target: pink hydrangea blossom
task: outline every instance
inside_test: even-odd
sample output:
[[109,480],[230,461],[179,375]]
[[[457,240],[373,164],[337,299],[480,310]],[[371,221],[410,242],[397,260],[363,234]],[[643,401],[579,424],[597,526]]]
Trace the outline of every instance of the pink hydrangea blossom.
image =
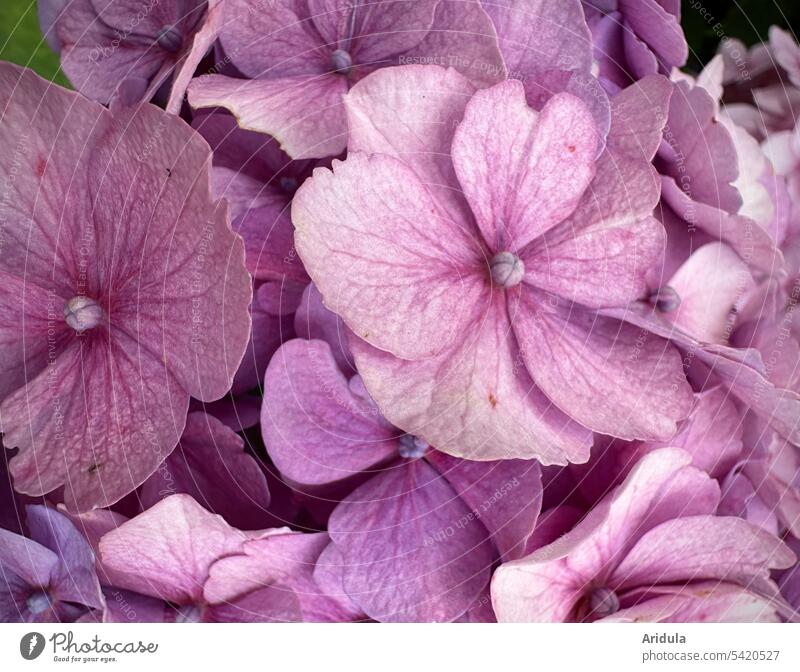
[[[571,94],[556,94],[538,114],[527,106],[521,84],[511,80],[476,93],[470,82],[452,70],[409,66],[378,71],[358,84],[345,98],[352,132],[348,160],[334,163],[333,172],[317,169],[292,201],[297,249],[329,308],[339,313],[358,338],[351,343],[360,375],[384,415],[397,426],[448,453],[473,459],[534,456],[545,464],[587,460],[591,429],[629,439],[669,439],[692,404],[676,349],[656,337],[637,344],[638,330],[600,312],[614,306],[624,306],[646,293],[646,272],[661,259],[664,229],[651,215],[659,194],[647,153],[654,152],[665,116],[640,107],[637,114],[616,114],[604,153],[596,159],[597,136],[590,110]],[[637,140],[645,146],[631,147],[629,134],[636,124],[652,129]],[[637,91],[622,92],[614,107],[620,111]]]
[[214,200],[210,192],[210,152],[206,143],[183,122],[150,105],[110,111],[83,97],[47,83],[29,71],[3,63],[0,138],[15,151],[6,154],[0,169],[10,192],[3,204],[0,310],[0,419],[6,448],[20,448],[9,467],[17,490],[37,496],[62,487],[68,508],[82,510],[114,503],[146,480],[177,444],[184,426],[190,396],[211,402],[227,393],[249,337],[251,282],[245,269],[243,242],[231,232],[225,204]]

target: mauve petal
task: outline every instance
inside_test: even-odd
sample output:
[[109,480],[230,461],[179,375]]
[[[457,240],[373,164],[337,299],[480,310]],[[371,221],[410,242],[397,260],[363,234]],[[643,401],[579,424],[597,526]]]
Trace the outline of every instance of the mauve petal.
[[300,601],[294,592],[278,586],[267,585],[222,602],[216,603],[206,609],[203,622],[228,623],[250,623],[299,622],[303,620],[303,616]]
[[659,155],[666,160],[666,174],[683,184],[687,184],[692,200],[733,213],[737,213],[741,205],[741,198],[736,188],[731,185],[738,177],[738,163],[736,149],[730,134],[724,126],[716,121],[716,103],[706,90],[699,86],[691,87],[687,82],[677,82],[670,100],[669,128]]
[[329,543],[319,556],[315,565],[313,576],[314,580],[325,595],[336,603],[340,612],[340,621],[362,621],[367,618],[363,611],[346,593],[343,586],[343,578],[346,564],[339,549],[335,544]]
[[503,561],[513,560],[525,554],[526,545],[534,530],[541,508],[542,494],[541,473],[538,461],[506,460],[491,462],[480,462],[458,459],[437,451],[430,451],[425,458],[450,484],[459,496],[477,515],[488,531]]
[[355,366],[348,342],[350,333],[339,316],[326,308],[321,295],[312,282],[305,289],[298,308],[296,312],[294,325],[297,336],[308,340],[315,339],[326,341],[330,347],[337,365],[342,373],[348,376],[355,372]]
[[[108,115],[103,107],[74,92],[69,92],[42,79],[31,71],[4,62],[0,67],[0,143],[9,149],[0,165],[0,178],[7,187],[7,197],[4,202],[3,253],[0,259],[0,269],[42,289],[55,291],[54,301],[70,299],[63,293],[71,290],[74,280],[75,250],[71,249],[74,241],[81,240],[86,228],[85,216],[91,209],[90,197],[85,188],[88,161],[98,137],[107,125]],[[60,313],[61,305],[54,309]]]
[[306,271],[296,257],[294,238],[294,230],[289,214],[289,200],[283,195],[264,193],[258,200],[261,205],[247,210],[233,221],[233,228],[243,239],[246,252],[246,265],[252,276],[258,280],[281,280],[285,278],[294,282],[306,284],[309,280]]
[[357,83],[345,97],[349,129],[349,151],[386,154],[400,159],[410,168],[433,195],[437,202],[455,221],[470,222],[472,216],[461,192],[450,155],[453,136],[456,127],[463,117],[465,106],[476,90],[472,83],[453,69],[444,69],[437,66],[409,65],[382,69]]
[[292,212],[297,250],[329,308],[340,315],[352,330],[372,345],[404,358],[430,357],[460,339],[487,301],[487,281],[480,268],[485,263],[479,241],[470,238],[469,231],[442,212],[413,170],[391,156],[352,153],[345,162],[334,161],[334,172],[317,167],[312,177],[301,186],[293,201]]
[[0,378],[0,400],[35,378],[68,347],[73,332],[63,319],[63,307],[70,297],[65,298],[56,294],[52,288],[43,288],[31,281],[0,270],[0,347],[0,369],[4,373]]
[[310,14],[302,3],[291,0],[276,0],[255,7],[250,0],[225,0],[225,24],[220,36],[220,42],[238,70],[247,78],[271,78],[313,74],[329,71],[332,67],[327,49],[323,48],[324,42],[310,19]]
[[[384,65],[393,56],[414,49],[427,34],[432,25],[438,0],[418,0],[411,2],[404,0],[385,0],[379,3],[360,7],[346,0],[310,0],[309,7],[314,23],[320,30],[330,49],[340,48],[353,53],[355,63],[366,66]],[[353,37],[352,45],[347,44],[346,39],[351,30],[351,20]]]
[[677,432],[677,422],[688,416],[692,403],[691,389],[685,379],[679,353],[670,342],[653,335],[644,338],[640,330],[622,321],[609,319],[582,306],[555,301],[546,295],[523,290],[521,308],[511,316],[524,363],[533,380],[557,406],[583,425],[597,432],[626,439],[668,439]]
[[525,283],[591,307],[624,305],[647,294],[647,274],[660,263],[666,241],[664,226],[650,215],[659,199],[657,176],[646,160],[620,155],[609,149],[597,163],[597,173],[573,213],[528,246],[521,255],[526,267]]
[[295,339],[283,345],[271,360],[265,376],[265,389],[261,420],[262,433],[268,453],[283,476],[298,484],[315,486],[342,480],[374,467],[398,454],[398,432],[384,422],[372,404],[355,394],[335,362],[329,345],[323,341]]
[[253,395],[241,394],[234,397],[227,396],[220,400],[209,404],[194,401],[190,402],[190,411],[201,410],[214,416],[236,432],[243,431],[257,425],[260,420],[261,398]]
[[48,45],[55,53],[59,53],[62,45],[56,33],[56,24],[65,7],[70,4],[70,0],[40,0],[37,4],[37,12],[41,31]]
[[611,99],[612,113],[612,122],[606,145],[617,154],[626,154],[637,159],[652,160],[661,142],[663,130],[668,118],[670,99],[673,93],[673,86],[664,76],[652,75],[640,80],[624,89]]
[[710,243],[697,248],[668,282],[681,300],[676,310],[663,313],[665,318],[693,337],[702,342],[725,344],[729,339],[735,317],[736,304],[741,297],[755,288],[755,283],[747,266],[730,247],[722,243]]
[[103,622],[112,623],[160,623],[167,622],[171,611],[167,604],[162,600],[115,588],[108,587],[103,590],[107,607]]
[[256,460],[245,452],[243,439],[219,420],[204,413],[194,412],[187,416],[186,426],[178,446],[152,476],[143,484],[140,495],[142,506],[148,508],[169,495],[180,493],[188,494],[210,511],[220,515],[231,525],[240,529],[257,529],[263,527],[270,501],[266,479]]
[[177,494],[160,501],[151,508],[107,534],[99,541],[101,563],[114,572],[117,587],[160,598],[180,605],[198,603],[203,599],[203,587],[208,577],[210,567],[219,558],[240,551],[246,538],[245,534],[230,527],[220,516],[209,513],[187,495]]
[[750,265],[759,270],[773,274],[784,265],[782,255],[767,231],[749,218],[729,213],[716,207],[694,200],[691,190],[687,193],[672,177],[662,175],[662,198],[679,216],[687,222],[686,227],[694,226],[708,234],[714,239],[727,243]]
[[536,458],[544,464],[561,464],[586,461],[591,443],[591,432],[573,421],[552,404],[533,383],[520,361],[520,353],[509,323],[504,297],[496,295],[481,320],[469,325],[464,343],[435,357],[418,361],[404,361],[373,348],[359,339],[350,339],[359,372],[385,418],[408,433],[420,436],[443,452],[466,459],[485,460],[516,458]]
[[471,99],[453,138],[452,153],[456,173],[485,240],[493,252],[504,250],[516,252],[571,214],[594,175],[594,160],[598,139],[593,120],[587,106],[570,94],[556,94],[538,114],[527,106],[522,83],[512,80],[476,93]]
[[285,77],[277,79],[242,80],[214,74],[195,78],[188,87],[188,101],[193,108],[222,107],[233,113],[241,128],[271,135],[279,141],[282,149],[292,158],[299,159],[333,156],[340,154],[346,147],[347,126],[342,97],[347,91],[347,81],[334,74]]
[[37,505],[26,508],[28,526],[33,539],[57,553],[60,561],[53,570],[50,580],[50,587],[53,597],[60,601],[71,602],[95,609],[103,609],[105,605],[95,568],[95,556],[89,544],[68,518],[53,509]]
[[678,17],[667,11],[655,0],[619,0],[619,7],[632,31],[644,42],[657,58],[662,72],[669,73],[673,67],[679,67],[685,64],[688,57],[688,46]]
[[223,19],[226,3],[222,0],[208,0],[206,12],[202,25],[191,37],[191,45],[188,51],[179,63],[172,79],[169,98],[166,105],[166,110],[173,114],[179,114],[181,109],[187,88],[200,63],[217,39],[223,26]]
[[795,40],[790,33],[782,29],[778,26],[771,26],[769,30],[769,43],[773,55],[778,64],[786,71],[790,80],[794,86],[800,87],[800,48]]
[[463,614],[482,592],[489,580],[491,566],[495,556],[486,529],[442,477],[423,460],[415,460],[377,475],[358,488],[338,505],[329,521],[331,539],[341,552],[345,563],[343,580],[345,591],[373,619],[386,622],[433,622],[451,621]]
[[505,79],[507,73],[492,20],[477,0],[438,0],[433,25],[421,42],[399,58],[399,63],[412,62],[415,57],[423,59],[427,56],[433,58],[437,64],[450,66],[459,71],[477,85],[489,86]]
[[[249,593],[256,593],[269,589],[268,593],[261,595],[262,613],[284,609],[284,605],[293,601],[298,606],[297,613],[272,620],[308,620],[312,621],[329,620],[325,615],[337,611],[336,604],[324,596],[313,580],[313,571],[317,559],[329,542],[328,534],[304,534],[283,529],[268,530],[261,538],[249,540],[240,552],[220,559],[212,565],[204,590],[205,600],[215,607],[231,600],[235,603]],[[274,600],[274,606],[268,603]]]
[[683,350],[693,353],[692,357],[705,364],[731,391],[739,399],[766,421],[783,436],[800,446],[800,428],[797,424],[797,418],[800,414],[800,394],[777,386],[767,378],[766,369],[759,352],[753,348],[743,349],[699,342],[655,313],[650,305],[636,302],[623,309],[613,309],[602,311],[607,315],[626,321],[642,329],[671,340]]
[[36,587],[47,587],[54,572],[57,572],[60,560],[56,552],[35,541],[0,528],[0,573],[2,571],[3,583],[15,581],[15,585],[20,582],[19,586]]
[[564,0],[554,3],[543,0],[490,0],[482,4],[495,24],[508,71],[515,77],[524,79],[539,71],[554,68],[588,72],[592,62],[592,41],[579,0]]
[[107,506],[117,501],[144,482],[176,445],[183,428],[189,397],[162,362],[125,334],[113,330],[109,335],[91,335],[92,343],[73,342],[49,369],[5,399],[0,407],[0,420],[6,445],[18,446],[20,450],[10,463],[10,470],[17,489],[28,494],[41,495],[65,484],[65,502],[71,511],[85,511],[97,506]]
[[[61,66],[74,87],[84,95],[104,104],[108,103],[122,81],[128,78],[134,78],[149,82],[165,64],[174,65],[176,55],[160,48],[156,41],[156,35],[161,26],[153,20],[152,11],[145,12],[141,3],[136,0],[96,3],[92,0],[70,0],[55,27],[56,36],[61,45]],[[134,31],[129,22],[136,19],[138,11],[143,15]]]
[[249,337],[250,321],[247,312],[252,293],[251,281],[243,266],[244,252],[242,241],[231,231],[224,202],[213,203],[210,191],[211,151],[203,139],[186,124],[153,106],[147,105],[116,114],[93,154],[89,174],[94,183],[93,220],[106,222],[104,227],[95,226],[99,260],[89,264],[89,273],[95,275],[111,306],[111,320],[149,350],[158,354],[191,397],[207,401],[218,399],[228,391]]
[[739,583],[746,587],[755,579],[769,577],[769,569],[785,569],[797,562],[794,554],[781,540],[740,518],[699,515],[666,521],[645,533],[615,570],[610,581],[621,590],[627,587],[645,587],[662,583],[704,580],[715,580]]
[[611,120],[611,107],[609,98],[600,81],[591,74],[580,71],[552,69],[532,77],[527,77],[522,80],[524,85],[527,103],[536,110],[542,109],[554,94],[562,93],[568,93],[577,97],[587,106],[595,123],[595,127],[598,137],[596,156],[601,155],[605,147],[605,140],[610,128]]

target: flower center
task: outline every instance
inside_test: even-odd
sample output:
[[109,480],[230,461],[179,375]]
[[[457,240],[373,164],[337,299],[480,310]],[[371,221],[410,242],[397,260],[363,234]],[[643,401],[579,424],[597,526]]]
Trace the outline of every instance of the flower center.
[[175,53],[179,51],[183,44],[183,38],[180,32],[172,25],[166,25],[160,29],[156,36],[156,43],[163,49],[171,53]]
[[80,295],[74,297],[67,302],[63,312],[66,323],[74,330],[80,333],[98,326],[103,318],[103,311],[99,304],[91,298]]
[[678,294],[672,287],[665,285],[652,293],[649,298],[650,303],[662,312],[674,312],[680,306],[681,300]]
[[50,608],[51,604],[49,596],[43,588],[33,593],[27,598],[26,603],[29,610],[32,614],[38,615],[46,611]]
[[331,60],[334,70],[339,73],[346,75],[350,73],[353,65],[351,56],[349,52],[343,49],[337,49],[332,53]]
[[406,434],[401,437],[399,441],[400,445],[398,451],[401,457],[411,459],[420,458],[424,456],[430,446],[427,442],[413,435]]
[[620,610],[620,604],[618,596],[613,590],[603,587],[593,588],[588,599],[589,616],[593,619],[600,619],[615,613]]
[[524,276],[525,270],[523,261],[511,252],[504,251],[495,255],[490,262],[490,271],[492,282],[496,285],[505,288],[511,288],[521,283]]

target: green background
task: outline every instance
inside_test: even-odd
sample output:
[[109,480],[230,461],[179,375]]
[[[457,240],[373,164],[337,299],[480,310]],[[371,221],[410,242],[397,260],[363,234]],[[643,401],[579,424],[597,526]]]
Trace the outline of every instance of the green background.
[[[683,24],[691,50],[689,67],[696,70],[714,55],[720,36],[714,31],[714,24],[719,22],[726,36],[739,38],[749,44],[766,39],[769,26],[775,23],[784,27],[800,27],[800,0],[698,0],[683,0]],[[41,74],[62,84],[66,84],[66,80],[58,70],[58,59],[43,41],[39,30],[35,4],[32,0],[0,0],[0,60],[7,60],[30,67]],[[708,16],[715,18],[709,21]]]

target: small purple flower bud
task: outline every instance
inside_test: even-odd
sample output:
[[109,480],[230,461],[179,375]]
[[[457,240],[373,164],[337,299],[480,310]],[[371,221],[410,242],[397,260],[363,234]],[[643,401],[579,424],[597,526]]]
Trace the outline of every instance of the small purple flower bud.
[[80,295],[74,297],[67,302],[63,312],[66,323],[73,329],[79,333],[93,328],[99,325],[103,319],[103,311],[99,304],[91,298]]
[[294,194],[299,186],[297,178],[290,176],[283,176],[279,178],[279,183],[281,190],[288,194]]
[[400,445],[398,451],[401,457],[411,459],[423,457],[430,446],[427,442],[413,435],[406,434],[401,437],[399,441]]
[[507,251],[503,251],[495,255],[490,262],[490,268],[491,278],[494,284],[504,288],[511,288],[521,283],[525,273],[524,264],[521,259],[512,253]]
[[31,613],[37,615],[47,611],[51,606],[51,604],[49,596],[45,590],[41,589],[34,592],[27,598],[26,605]]
[[600,619],[615,613],[620,609],[619,598],[613,590],[602,587],[593,589],[589,597],[589,608],[590,614],[593,618]]
[[176,612],[176,623],[197,623],[201,622],[202,616],[202,611],[201,607],[195,604],[191,604],[187,605],[183,605],[177,608]]
[[331,58],[333,67],[336,72],[343,74],[349,74],[353,65],[351,56],[348,51],[341,49],[336,49],[332,54]]
[[652,293],[649,298],[650,303],[662,312],[674,312],[680,306],[681,300],[678,294],[672,287],[665,285]]
[[181,34],[174,26],[166,25],[157,33],[156,40],[157,44],[163,49],[171,53],[177,53],[183,45],[183,38]]

